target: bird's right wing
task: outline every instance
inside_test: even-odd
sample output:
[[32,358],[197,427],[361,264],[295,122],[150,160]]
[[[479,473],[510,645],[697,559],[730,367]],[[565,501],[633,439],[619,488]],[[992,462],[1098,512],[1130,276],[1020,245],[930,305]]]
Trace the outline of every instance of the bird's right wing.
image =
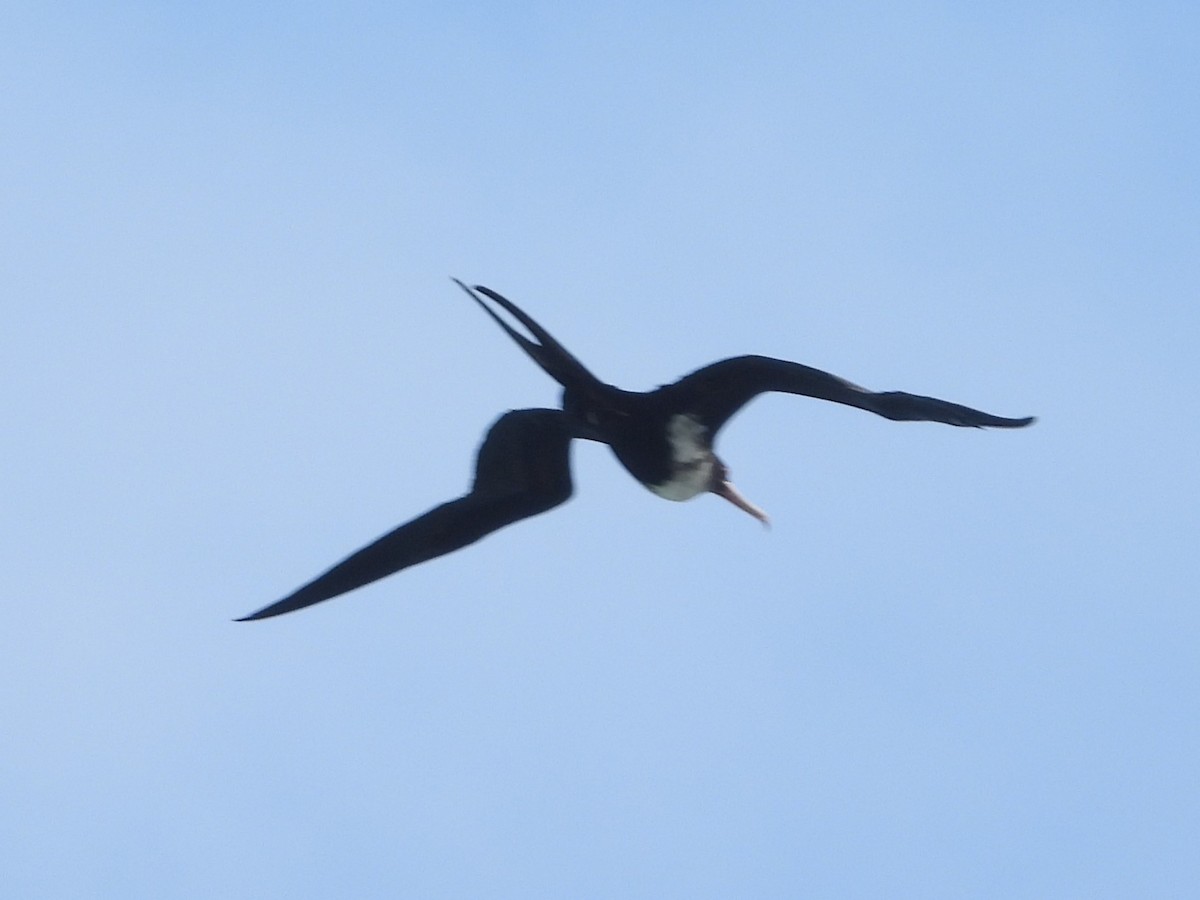
[[568,452],[572,434],[561,410],[526,409],[507,412],[491,427],[478,453],[474,480],[469,494],[437,507],[386,534],[284,598],[237,621],[264,619],[300,609],[355,589],[416,564],[453,552],[507,525],[548,510],[566,501],[573,494]]
[[932,421],[967,427],[1021,427],[1033,423],[1034,417],[1005,418],[941,399],[898,391],[874,392],[827,372],[794,362],[760,356],[742,356],[721,361],[702,368],[659,390],[676,394],[675,404],[698,416],[713,434],[743,406],[759,394],[772,391],[802,395],[853,406],[895,420]]

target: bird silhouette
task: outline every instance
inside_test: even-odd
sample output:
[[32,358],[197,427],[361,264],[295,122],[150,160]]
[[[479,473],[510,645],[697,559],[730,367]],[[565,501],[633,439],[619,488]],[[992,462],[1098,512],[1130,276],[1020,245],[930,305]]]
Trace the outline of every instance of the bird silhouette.
[[[1021,428],[1035,421],[1034,417],[1006,418],[940,399],[898,391],[873,392],[820,369],[789,361],[754,355],[732,357],[704,367],[673,383],[648,392],[630,392],[600,381],[542,327],[507,298],[484,286],[472,287],[453,279],[563,390],[561,409],[533,408],[506,412],[490,427],[478,451],[473,482],[466,495],[440,505],[394,529],[283,598],[237,621],[259,620],[291,612],[337,596],[417,564],[454,552],[505,526],[549,510],[565,502],[573,492],[568,449],[573,438],[606,443],[629,473],[656,495],[681,502],[704,492],[714,493],[766,524],[767,514],[741,495],[728,478],[728,469],[712,450],[719,429],[744,405],[763,392],[791,393],[853,406],[893,420],[921,420],[965,427]],[[496,308],[507,313],[530,334],[524,336],[500,315]]]

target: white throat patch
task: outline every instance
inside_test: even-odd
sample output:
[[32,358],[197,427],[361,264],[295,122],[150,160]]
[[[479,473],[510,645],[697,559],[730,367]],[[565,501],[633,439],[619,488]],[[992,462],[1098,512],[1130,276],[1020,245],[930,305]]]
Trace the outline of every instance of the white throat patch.
[[680,501],[689,499],[708,490],[715,462],[711,452],[706,446],[707,429],[695,418],[686,414],[676,414],[668,421],[667,438],[671,449],[673,474],[671,479],[661,484],[648,486],[654,493],[666,499]]

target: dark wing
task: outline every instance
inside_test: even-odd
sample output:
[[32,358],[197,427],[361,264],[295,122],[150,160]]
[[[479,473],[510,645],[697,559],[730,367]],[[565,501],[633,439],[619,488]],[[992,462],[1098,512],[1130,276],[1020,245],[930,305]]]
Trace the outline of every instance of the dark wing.
[[965,406],[936,398],[895,391],[874,392],[819,369],[788,361],[759,356],[742,356],[721,361],[705,367],[660,390],[674,394],[674,403],[699,417],[713,434],[743,406],[760,393],[771,391],[797,394],[849,405],[895,420],[923,420],[970,427],[1024,427],[1036,420],[1032,417],[1008,418],[993,415]]
[[281,600],[237,621],[262,619],[286,613],[335,597],[411,566],[460,549],[505,526],[546,511],[566,501],[572,492],[568,450],[572,435],[563,412],[550,409],[529,409],[507,412],[490,429],[478,452],[474,481],[469,494],[439,506],[388,533]]

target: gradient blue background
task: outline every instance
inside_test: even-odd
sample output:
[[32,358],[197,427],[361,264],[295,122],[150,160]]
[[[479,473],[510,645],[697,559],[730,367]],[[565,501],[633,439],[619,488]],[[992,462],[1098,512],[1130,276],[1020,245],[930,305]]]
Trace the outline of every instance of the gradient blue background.
[[[24,898],[627,897],[1187,897],[1200,881],[1200,611],[1197,606],[1200,283],[1200,16],[1194,3],[564,3],[52,4],[16,1],[0,12],[0,379],[0,680],[0,859],[5,895]],[[506,408],[556,403],[556,388],[447,279],[448,275],[492,285],[522,304],[604,379],[645,390],[720,357],[751,351],[797,359],[880,389],[908,389],[1042,421],[1016,434],[888,422],[851,409],[789,397],[760,398],[723,433],[720,448],[742,490],[774,516],[770,533],[713,496],[678,505],[653,498],[595,444],[575,447],[576,498],[559,510],[339,600],[268,623],[232,624],[395,524],[463,490],[481,433]]]

